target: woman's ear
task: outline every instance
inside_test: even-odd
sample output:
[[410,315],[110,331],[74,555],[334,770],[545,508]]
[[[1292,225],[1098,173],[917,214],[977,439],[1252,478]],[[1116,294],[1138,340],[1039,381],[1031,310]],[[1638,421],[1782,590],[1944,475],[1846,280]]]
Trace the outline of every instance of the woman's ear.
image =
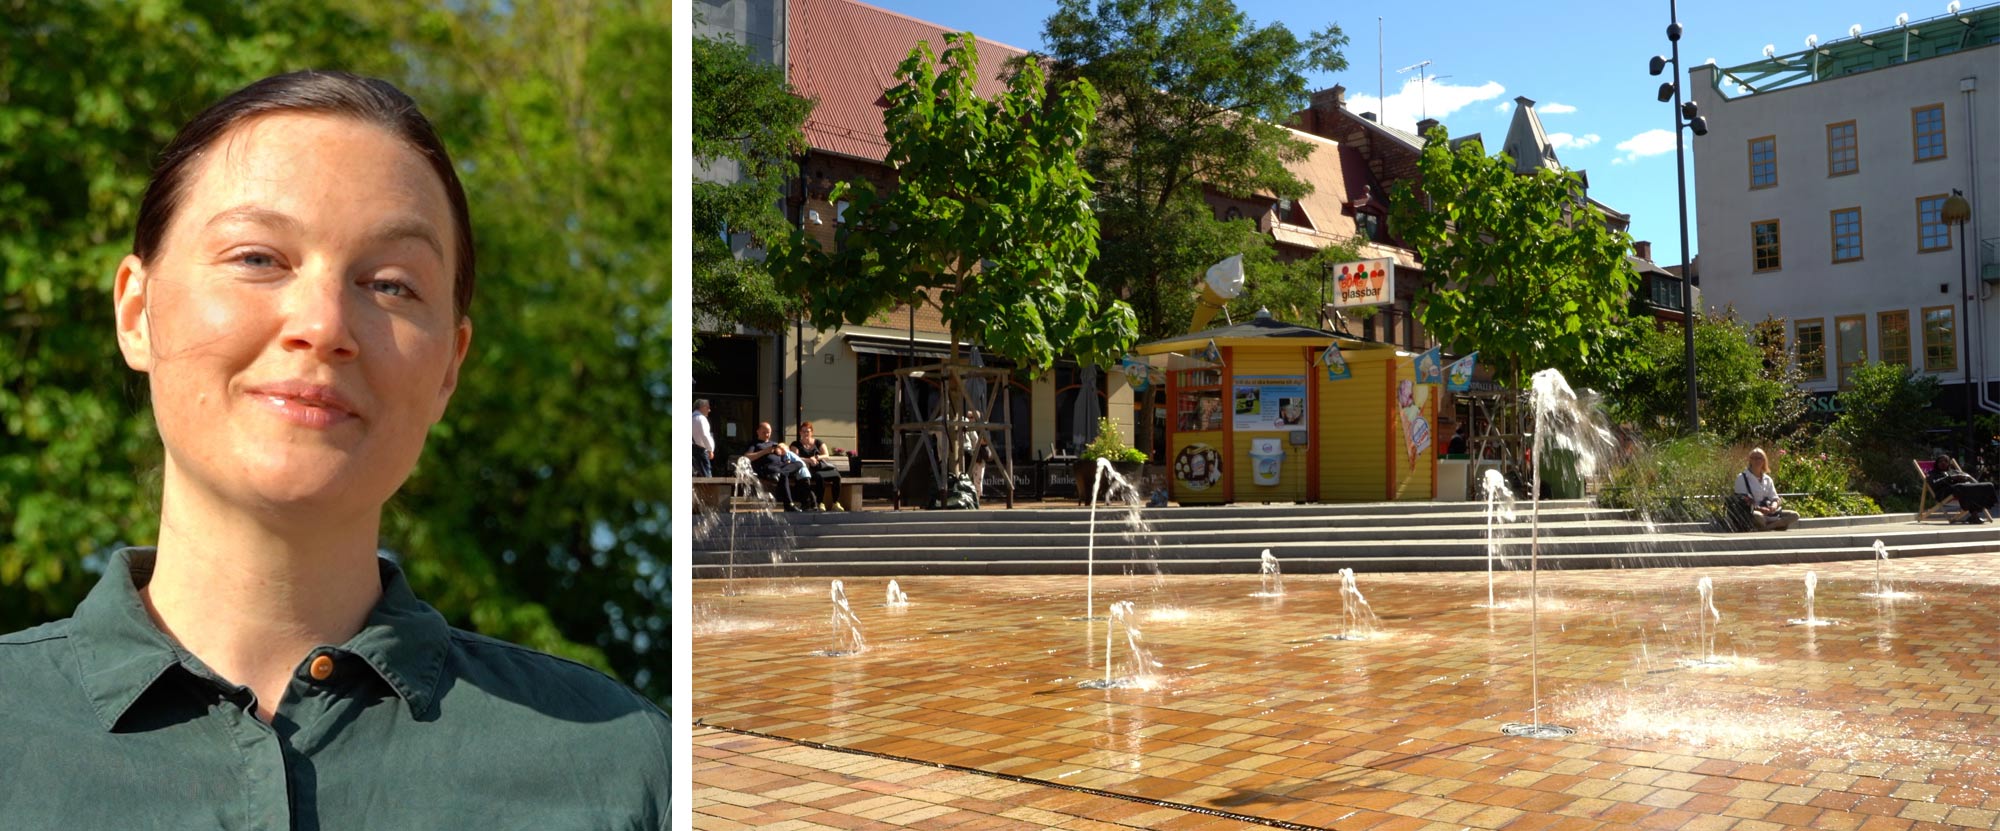
[[119,346],[129,368],[142,372],[150,372],[154,361],[154,356],[147,305],[148,276],[144,262],[136,255],[126,255],[118,266],[114,282],[114,312]]
[[446,374],[441,385],[432,423],[434,424],[441,420],[450,399],[458,386],[460,373],[463,362],[467,355],[472,337],[472,323],[469,316],[458,320],[453,332],[453,343]]

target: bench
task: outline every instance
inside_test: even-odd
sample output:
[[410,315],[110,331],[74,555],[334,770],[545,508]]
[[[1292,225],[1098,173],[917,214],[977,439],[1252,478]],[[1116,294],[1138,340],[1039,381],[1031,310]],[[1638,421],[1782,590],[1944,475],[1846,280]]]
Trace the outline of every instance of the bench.
[[[697,506],[720,509],[726,505],[732,509],[736,507],[732,498],[735,492],[736,480],[732,477],[694,477],[693,481]],[[882,480],[876,477],[844,477],[840,483],[840,492],[836,495],[830,482],[824,485],[821,496],[823,505],[842,504],[850,511],[860,511],[864,503],[863,486],[880,484]],[[765,479],[763,483],[767,491],[773,490],[775,484]]]
[[[1955,497],[1950,495],[1939,496],[1930,486],[1929,479],[1935,465],[1934,461],[1912,460],[1912,464],[1918,473],[1921,487],[1918,510],[1916,517],[1919,523],[1934,515],[1948,510],[1958,514],[1947,521],[1954,521],[1964,517],[1966,511],[1960,507]],[[1927,509],[1926,502],[1930,503]]]

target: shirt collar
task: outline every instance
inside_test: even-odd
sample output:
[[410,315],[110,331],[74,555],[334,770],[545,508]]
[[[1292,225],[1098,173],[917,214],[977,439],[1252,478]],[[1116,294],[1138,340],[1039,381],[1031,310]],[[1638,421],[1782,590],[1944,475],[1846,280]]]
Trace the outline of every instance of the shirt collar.
[[[151,578],[156,555],[153,548],[127,548],[116,551],[103,576],[75,612],[73,642],[81,670],[80,676],[85,694],[107,731],[113,729],[126,712],[174,666],[200,663],[155,625],[138,592]],[[443,676],[450,635],[449,625],[439,613],[415,597],[398,566],[385,559],[378,559],[383,593],[360,631],[339,648],[362,659],[404,700],[414,718],[423,719],[434,707]]]

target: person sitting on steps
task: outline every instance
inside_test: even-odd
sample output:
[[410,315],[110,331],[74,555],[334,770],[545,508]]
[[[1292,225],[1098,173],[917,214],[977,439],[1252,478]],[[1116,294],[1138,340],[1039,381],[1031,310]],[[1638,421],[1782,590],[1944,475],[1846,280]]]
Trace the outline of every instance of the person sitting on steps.
[[1736,476],[1734,486],[1734,497],[1746,511],[1750,524],[1755,530],[1787,530],[1800,517],[1797,512],[1784,509],[1783,502],[1768,471],[1768,459],[1763,448],[1753,448],[1749,453],[1747,469]]
[[761,478],[775,481],[785,511],[818,510],[818,502],[805,461],[784,445],[772,440],[772,428],[769,422],[760,422],[755,429],[756,441],[742,456],[751,461],[753,471]]

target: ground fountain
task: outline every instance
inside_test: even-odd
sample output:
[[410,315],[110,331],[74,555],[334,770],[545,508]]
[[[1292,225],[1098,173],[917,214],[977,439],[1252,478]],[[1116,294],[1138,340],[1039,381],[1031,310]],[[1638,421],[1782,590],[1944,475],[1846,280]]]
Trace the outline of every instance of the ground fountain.
[[1726,664],[1715,656],[1716,629],[1721,616],[1714,603],[1714,589],[1712,579],[1708,576],[1701,576],[1697,582],[1698,601],[1694,612],[1695,622],[1697,657],[1682,659],[1682,665],[1693,667],[1711,667]]
[[829,648],[813,654],[829,657],[849,657],[861,654],[867,649],[858,618],[851,609],[841,580],[832,580],[830,592],[832,605],[830,643]]
[[1367,640],[1375,637],[1379,627],[1379,619],[1359,590],[1353,569],[1343,567],[1339,572],[1341,582],[1340,591],[1343,613],[1342,631],[1325,637],[1329,640],[1354,641]]
[[907,594],[901,588],[897,580],[891,579],[888,584],[886,592],[885,606],[894,611],[900,611],[906,609],[909,603]]
[[1270,549],[1264,549],[1261,554],[1260,565],[1261,587],[1259,591],[1251,594],[1250,597],[1267,598],[1279,598],[1284,596],[1283,578],[1278,560],[1273,555]]
[[1514,497],[1507,485],[1504,475],[1497,468],[1489,468],[1484,473],[1480,485],[1486,508],[1486,566],[1487,602],[1484,608],[1497,609],[1494,588],[1494,561],[1504,559],[1502,552],[1501,531],[1505,524],[1511,524],[1516,518]]
[[1539,681],[1540,651],[1540,597],[1539,586],[1540,540],[1540,499],[1544,469],[1552,457],[1572,461],[1574,474],[1587,479],[1606,463],[1617,440],[1593,401],[1576,393],[1558,370],[1546,368],[1532,376],[1531,393],[1533,417],[1530,553],[1530,642],[1531,706],[1529,722],[1507,723],[1501,730],[1509,735],[1546,738],[1574,735],[1574,729],[1541,723],[1542,706]]
[[1895,600],[1916,598],[1915,594],[1897,590],[1892,580],[1885,576],[1885,567],[1890,555],[1890,551],[1882,540],[1877,539],[1872,545],[1875,555],[1874,586],[1872,591],[1864,593],[1860,596],[1881,600]]
[[[1132,601],[1118,601],[1110,605],[1107,629],[1105,674],[1102,680],[1089,680],[1078,683],[1079,687],[1089,689],[1114,689],[1149,688],[1153,685],[1154,670],[1160,666],[1151,656],[1142,639]],[[1124,643],[1122,673],[1117,658],[1120,653],[1116,647],[1120,642]]]
[[1817,582],[1817,573],[1808,571],[1805,578],[1805,607],[1806,613],[1803,618],[1788,619],[1787,624],[1811,627],[1830,625],[1837,621],[1817,618],[1815,614],[1815,598]]

